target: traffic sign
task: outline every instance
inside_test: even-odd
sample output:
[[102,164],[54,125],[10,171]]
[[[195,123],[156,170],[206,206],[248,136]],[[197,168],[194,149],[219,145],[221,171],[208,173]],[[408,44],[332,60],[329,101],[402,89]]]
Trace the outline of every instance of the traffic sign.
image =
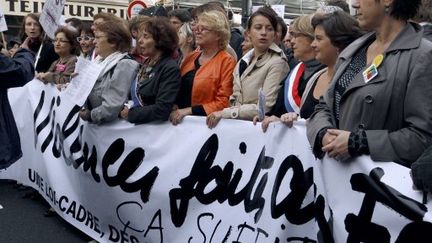
[[129,3],[127,11],[128,18],[130,19],[138,14],[140,10],[148,7],[147,4],[140,0],[135,0],[130,3]]

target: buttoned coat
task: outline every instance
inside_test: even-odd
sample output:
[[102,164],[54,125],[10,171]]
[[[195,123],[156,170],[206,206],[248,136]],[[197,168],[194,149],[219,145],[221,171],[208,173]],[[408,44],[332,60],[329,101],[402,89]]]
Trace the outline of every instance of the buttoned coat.
[[244,71],[241,76],[239,72],[240,60],[237,64],[234,70],[233,78],[234,82],[233,93],[230,98],[231,107],[223,109],[223,118],[236,118],[248,120],[252,120],[254,116],[258,114],[257,110],[258,94],[259,90],[261,87],[266,98],[265,107],[265,113],[269,112],[275,104],[279,90],[281,87],[280,83],[288,73],[289,69],[286,57],[282,50],[274,43],[269,47],[268,51],[258,58],[252,60]]
[[352,58],[366,43],[370,43],[375,37],[375,33],[369,33],[355,41],[340,54],[336,67],[336,71],[329,89],[317,106],[307,125],[308,138],[316,153],[321,142],[316,140],[321,129],[334,128],[354,132],[360,128],[365,129],[371,158],[375,161],[395,161],[407,166],[416,160],[431,143],[432,139],[432,43],[422,38],[422,32],[419,25],[409,22],[401,31],[383,54],[384,58],[378,69],[378,75],[370,81],[366,82],[361,72],[354,78],[342,95],[340,103],[340,120],[336,128],[334,105],[334,90],[336,81],[340,78],[350,63]]

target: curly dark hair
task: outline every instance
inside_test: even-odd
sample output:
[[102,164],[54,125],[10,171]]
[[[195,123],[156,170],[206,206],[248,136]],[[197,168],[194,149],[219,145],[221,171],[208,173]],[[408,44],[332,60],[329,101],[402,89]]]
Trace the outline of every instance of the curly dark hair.
[[359,37],[363,34],[356,19],[355,19],[347,13],[343,11],[339,10],[331,13],[323,14],[317,14],[313,17],[311,22],[314,29],[318,26],[321,26],[330,40],[332,45],[339,49],[341,51]]
[[177,33],[167,17],[160,16],[156,16],[147,21],[142,23],[139,28],[139,32],[145,31],[151,34],[155,42],[155,48],[161,51],[165,55],[171,55],[178,47],[179,38]]

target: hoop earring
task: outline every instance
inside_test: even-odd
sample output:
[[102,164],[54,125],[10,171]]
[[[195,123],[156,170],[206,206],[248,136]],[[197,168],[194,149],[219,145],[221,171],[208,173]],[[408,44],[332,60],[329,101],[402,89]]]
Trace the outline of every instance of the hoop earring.
[[390,6],[385,6],[385,10],[384,10],[386,14],[390,14]]

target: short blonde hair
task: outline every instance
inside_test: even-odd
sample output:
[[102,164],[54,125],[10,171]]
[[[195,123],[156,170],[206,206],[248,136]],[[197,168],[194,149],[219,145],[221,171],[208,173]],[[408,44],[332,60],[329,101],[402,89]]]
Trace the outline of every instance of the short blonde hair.
[[226,15],[222,12],[213,10],[213,11],[204,12],[199,15],[198,17],[198,21],[203,23],[207,25],[221,37],[219,41],[219,47],[222,49],[226,49],[228,45],[231,35],[229,22]]
[[294,20],[290,26],[290,31],[294,31],[299,32],[309,37],[313,40],[314,38],[314,29],[311,22],[313,15],[305,15],[298,17],[295,19]]

